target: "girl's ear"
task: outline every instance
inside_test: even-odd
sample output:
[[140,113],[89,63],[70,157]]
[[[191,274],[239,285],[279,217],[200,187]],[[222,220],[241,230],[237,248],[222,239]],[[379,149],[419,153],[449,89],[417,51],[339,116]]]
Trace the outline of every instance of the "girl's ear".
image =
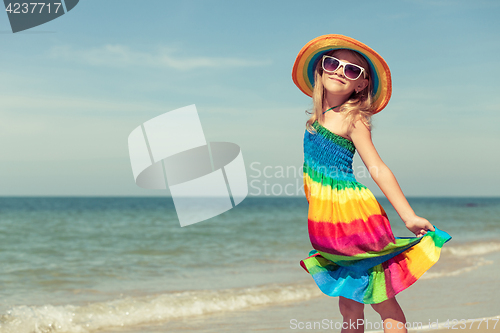
[[360,82],[359,82],[355,90],[356,90],[357,94],[358,93],[362,91],[367,87],[369,83],[368,79],[364,79]]

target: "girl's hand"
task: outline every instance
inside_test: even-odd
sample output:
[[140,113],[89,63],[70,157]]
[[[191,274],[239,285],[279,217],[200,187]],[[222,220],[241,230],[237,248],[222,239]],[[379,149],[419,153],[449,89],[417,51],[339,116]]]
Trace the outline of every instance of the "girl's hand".
[[418,237],[421,237],[426,234],[427,231],[435,231],[435,229],[431,223],[426,219],[415,215],[415,216],[404,221],[406,227]]

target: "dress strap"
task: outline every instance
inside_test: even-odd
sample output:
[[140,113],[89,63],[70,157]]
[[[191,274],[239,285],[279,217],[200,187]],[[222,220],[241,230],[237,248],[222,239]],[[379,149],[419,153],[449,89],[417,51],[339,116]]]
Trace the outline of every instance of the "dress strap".
[[338,107],[342,105],[343,104],[339,105],[334,107],[332,107],[323,112],[323,114]]

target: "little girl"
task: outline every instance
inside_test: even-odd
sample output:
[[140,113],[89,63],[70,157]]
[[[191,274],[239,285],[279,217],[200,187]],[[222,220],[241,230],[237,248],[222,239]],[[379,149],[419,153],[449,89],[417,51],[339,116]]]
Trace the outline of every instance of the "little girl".
[[[304,140],[304,191],[309,204],[308,225],[310,240],[314,249],[300,264],[311,275],[322,292],[333,297],[338,296],[340,312],[343,317],[343,332],[364,332],[364,304],[371,304],[374,310],[380,314],[386,332],[406,332],[406,319],[395,297],[397,293],[409,287],[439,259],[441,248],[451,237],[431,224],[428,220],[415,214],[402,192],[394,175],[381,159],[372,143],[370,127],[371,116],[379,112],[387,105],[392,91],[389,67],[381,56],[363,43],[343,35],[325,35],[314,39],[305,45],[299,53],[294,65],[292,75],[294,82],[302,92],[313,98],[313,110],[311,118],[307,122]],[[352,158],[357,150],[372,177],[393,206],[407,227],[416,237],[395,238],[385,211],[368,188],[355,180],[352,168]]]

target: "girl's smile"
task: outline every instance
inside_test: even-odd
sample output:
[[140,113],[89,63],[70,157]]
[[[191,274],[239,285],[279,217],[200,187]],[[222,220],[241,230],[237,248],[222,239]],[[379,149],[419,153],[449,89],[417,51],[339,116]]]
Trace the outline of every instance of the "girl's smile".
[[346,83],[338,78],[332,75],[332,76],[329,77],[330,79],[338,82],[345,85]]

